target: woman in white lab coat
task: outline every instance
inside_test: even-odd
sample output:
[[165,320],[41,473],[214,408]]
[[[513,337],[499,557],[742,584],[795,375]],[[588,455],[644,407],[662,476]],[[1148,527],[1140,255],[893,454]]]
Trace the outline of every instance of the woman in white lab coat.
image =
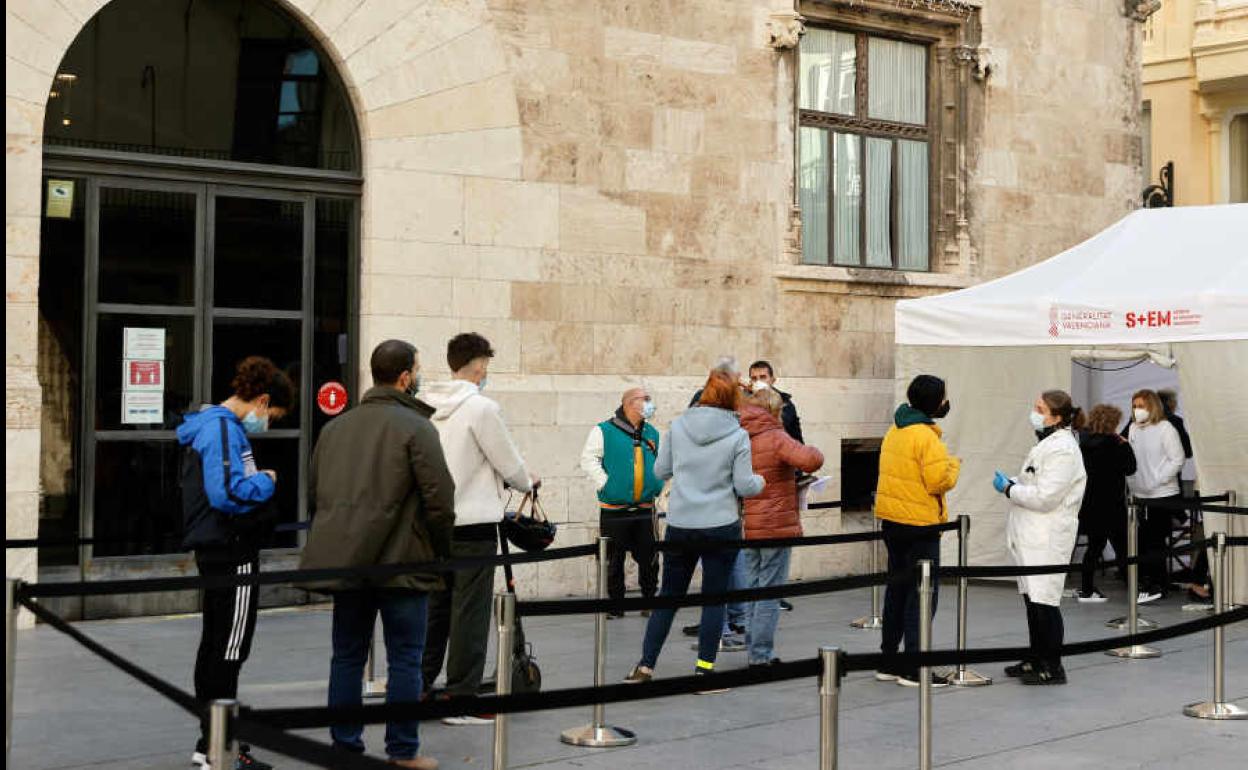
[[[1083,424],[1083,415],[1065,391],[1051,390],[1039,395],[1028,418],[1040,441],[1029,453],[1018,476],[1009,477],[997,470],[993,486],[1008,498],[1011,504],[1007,521],[1007,547],[1014,563],[1020,566],[1066,563],[1073,549],[1078,529],[1078,516],[1086,483],[1086,475],[1078,440],[1074,434]],[[1020,576],[1018,582],[1026,609],[1032,657],[1005,670],[1008,676],[1021,677],[1024,684],[1035,685],[1065,684],[1067,678],[1059,656],[1065,629],[1059,607],[1066,575],[1062,573]]]

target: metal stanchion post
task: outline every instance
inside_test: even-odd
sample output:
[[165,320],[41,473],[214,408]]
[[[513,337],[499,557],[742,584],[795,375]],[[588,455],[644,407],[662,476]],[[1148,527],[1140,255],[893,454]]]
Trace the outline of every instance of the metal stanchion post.
[[[1236,603],[1234,592],[1230,589],[1235,585],[1237,557],[1236,549],[1232,548],[1227,551],[1227,563],[1224,571],[1227,589],[1224,595],[1224,607],[1227,611],[1242,606]],[[1237,506],[1237,494],[1235,490],[1227,490],[1228,499],[1226,505],[1231,508]],[[1227,514],[1225,519],[1227,533],[1230,534],[1236,516]]]
[[841,652],[839,646],[820,646],[819,655],[822,666],[822,672],[819,682],[820,707],[819,770],[836,770],[838,762],[838,720],[840,681],[840,658]]
[[[578,746],[600,748],[625,746],[634,744],[637,739],[633,731],[605,724],[605,704],[598,703],[593,706],[592,720],[590,724],[566,730],[560,735],[562,742]],[[607,613],[603,611],[595,614],[595,656],[594,687],[606,686],[607,625]],[[597,560],[597,598],[604,601],[607,597],[609,537],[599,537]]]
[[[961,575],[958,579],[956,645],[959,652],[965,651],[967,642],[967,627],[969,579]],[[992,679],[967,668],[965,662],[960,662],[952,673],[945,679],[952,685],[962,687],[986,686],[992,684]],[[970,517],[963,514],[958,516],[958,567],[968,567]]]
[[[1128,630],[1130,634],[1135,634],[1139,628],[1156,628],[1158,623],[1138,615],[1138,596],[1139,592],[1138,575],[1138,564],[1133,562],[1127,568],[1128,615],[1107,621],[1106,626],[1118,630]],[[1127,538],[1127,557],[1132,558],[1138,557],[1139,510],[1138,505],[1133,498],[1128,505]]]
[[238,701],[231,699],[219,699],[211,702],[209,709],[208,759],[210,766],[214,768],[229,768],[235,766],[236,754],[233,740],[230,734],[230,721],[238,715]]
[[[1190,717],[1221,720],[1239,720],[1248,719],[1248,710],[1225,700],[1225,626],[1218,626],[1213,629],[1213,696],[1211,701],[1196,703],[1184,707],[1183,713]],[[1224,612],[1226,608],[1226,594],[1231,581],[1227,572],[1227,562],[1226,533],[1220,532],[1215,534],[1215,555],[1211,562],[1214,613]]]
[[18,611],[17,596],[21,581],[20,579],[6,577],[6,737],[6,766],[10,766],[9,761],[9,755],[11,747],[15,668],[16,636]]
[[[932,672],[929,666],[922,666],[918,668],[919,684],[919,770],[932,770]],[[931,559],[918,561],[919,579],[919,649],[922,654],[931,649],[932,626],[933,572]]]
[[[496,593],[494,599],[494,610],[497,623],[497,674],[495,691],[498,696],[510,695],[512,678],[514,629],[515,623],[515,595],[509,592]],[[497,713],[494,719],[493,770],[505,770],[507,763],[508,741],[508,718],[507,714]]]
[[376,678],[375,671],[376,648],[375,639],[370,645],[369,655],[366,660],[365,675],[363,686],[363,698],[384,698],[386,694],[386,678]]
[[[855,628],[866,630],[880,630],[883,626],[881,614],[881,596],[882,586],[877,584],[871,587],[871,610],[870,615],[853,620],[850,625]],[[873,574],[879,572],[879,538],[871,540],[870,570]],[[873,515],[872,520],[872,531],[878,535],[880,531],[880,520]]]
[[[1157,625],[1150,621],[1142,623],[1138,615],[1138,565],[1134,562],[1128,565],[1128,614],[1125,625],[1128,635],[1135,635],[1141,625]],[[1107,655],[1129,659],[1143,659],[1160,657],[1161,653],[1158,649],[1142,645],[1134,644],[1129,646],[1106,651]],[[1135,557],[1138,552],[1138,506],[1133,499],[1128,508],[1128,556]],[[1122,627],[1112,622],[1108,624],[1112,627]]]

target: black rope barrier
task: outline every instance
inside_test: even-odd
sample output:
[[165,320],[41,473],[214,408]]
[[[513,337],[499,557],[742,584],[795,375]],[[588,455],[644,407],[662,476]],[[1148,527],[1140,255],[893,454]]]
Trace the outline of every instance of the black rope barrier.
[[1134,498],[1134,502],[1143,507],[1150,508],[1164,508],[1178,510],[1205,510],[1208,503],[1222,503],[1229,502],[1230,496],[1228,492],[1217,495],[1173,498]]
[[[882,531],[867,530],[856,532],[783,538],[752,539],[724,541],[694,541],[662,542],[655,545],[657,550],[675,552],[708,552],[729,549],[758,548],[788,548],[873,541],[883,539]],[[959,529],[959,522],[952,521],[936,525],[908,527],[904,534],[895,532],[893,536],[899,539],[917,538]]]
[[516,613],[523,616],[549,616],[641,610],[670,609],[802,596],[863,588],[892,583],[905,583],[914,580],[914,569],[892,573],[882,572],[833,578],[749,589],[742,589],[710,594],[699,593],[680,596],[667,596],[628,598],[616,600],[600,599],[530,600],[516,602]]
[[[844,664],[847,671],[877,670],[884,665],[892,668],[952,666],[964,663],[968,664],[1000,662],[1024,659],[1034,654],[1030,647],[1010,647],[1006,648],[987,648],[963,650],[941,650],[922,653],[904,653],[889,655],[878,653],[846,654]],[[1083,655],[1117,648],[1144,645],[1210,630],[1214,628],[1248,620],[1248,605],[1195,620],[1130,635],[1063,644],[1059,652],[1060,657]]]
[[335,580],[376,580],[414,573],[445,573],[472,567],[524,564],[597,555],[597,547],[594,543],[544,551],[414,563],[352,567],[262,572],[250,575],[195,576],[58,583],[23,583],[19,590],[21,596],[36,598],[130,594],[210,588],[225,588],[246,585],[269,585],[289,583],[313,583]]
[[231,721],[232,736],[239,740],[315,766],[340,770],[394,770],[394,765],[382,759],[339,749],[302,736],[295,735],[246,717],[248,710],[240,709],[240,715]]
[[[277,708],[250,711],[248,717],[282,729],[310,729],[338,723],[379,724],[391,721],[426,721],[464,713],[510,714],[654,699],[718,689],[787,681],[817,676],[822,671],[817,657],[766,666],[663,679],[637,684],[622,683],[596,687],[583,687],[513,695],[458,696],[443,700],[420,703],[366,705],[336,708],[318,707]],[[842,671],[877,670],[881,665],[921,667],[1016,660],[1032,654],[1030,646],[959,651],[948,650],[890,655],[880,653],[845,654]],[[1062,645],[1061,656],[1081,655],[1120,647],[1162,641],[1248,620],[1248,606],[1199,619],[1137,634]]]
[[1228,547],[1241,547],[1248,546],[1248,536],[1237,536],[1233,537],[1227,537],[1224,544]]
[[[15,550],[37,548],[81,547],[103,545],[131,545],[139,547],[164,548],[167,543],[142,542],[129,538],[92,538],[17,538],[5,540],[5,550]],[[302,531],[310,529],[312,521],[302,521],[277,524],[273,531],[279,533]]]
[[1248,507],[1239,506],[1217,505],[1209,505],[1200,507],[1201,512],[1221,513],[1226,514],[1244,515],[1248,514]]
[[19,604],[29,610],[38,619],[71,638],[96,655],[138,680],[198,719],[203,716],[204,710],[193,695],[160,678],[127,659],[113,652],[81,632],[57,614],[26,597],[18,597]]
[[[941,577],[956,578],[994,578],[1080,572],[1085,568],[1081,562],[1033,565],[960,566],[939,567],[938,573]],[[1175,555],[1212,547],[1215,541],[1212,537],[1163,550],[1156,550],[1130,557],[1121,557],[1100,562],[1103,566],[1125,567],[1132,564],[1141,564],[1147,562],[1158,562]]]

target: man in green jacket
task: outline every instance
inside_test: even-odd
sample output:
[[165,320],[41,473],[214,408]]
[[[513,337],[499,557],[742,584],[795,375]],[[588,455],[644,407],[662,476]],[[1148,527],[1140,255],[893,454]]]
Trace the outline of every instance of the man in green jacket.
[[[436,430],[429,419],[434,410],[415,397],[420,382],[416,347],[400,340],[387,340],[375,349],[370,360],[374,385],[355,408],[334,419],[324,428],[311,461],[313,524],[299,565],[304,569],[355,567],[420,562],[449,557],[454,520],[454,486]],[[381,615],[387,658],[387,703],[411,703],[420,700],[422,685],[421,664],[427,629],[428,592],[444,587],[439,573],[408,573],[378,580],[343,580],[317,586],[333,593],[332,657],[328,701],[330,707],[361,705],[363,670],[369,653],[377,615]],[[401,721],[387,724],[386,753],[398,767],[435,770],[438,762],[419,755],[418,721]],[[358,753],[364,752],[362,724],[333,725],[330,732],[335,747]]]
[[[582,451],[581,468],[596,488],[600,509],[600,532],[608,538],[608,595],[613,600],[624,599],[625,587],[624,570],[626,553],[631,552],[638,567],[638,577],[643,596],[649,598],[656,594],[658,583],[658,563],[655,545],[654,502],[664,485],[653,472],[661,435],[646,421],[653,417],[655,409],[651,395],[643,388],[632,388],[623,394],[620,406],[612,417],[591,429]],[[608,612],[608,618],[623,617],[622,611]]]

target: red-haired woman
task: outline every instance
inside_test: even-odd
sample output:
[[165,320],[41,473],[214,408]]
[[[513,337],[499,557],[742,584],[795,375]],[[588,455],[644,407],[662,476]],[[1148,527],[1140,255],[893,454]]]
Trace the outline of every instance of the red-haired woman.
[[[741,397],[740,385],[728,374],[716,370],[709,376],[698,403],[675,420],[660,446],[654,473],[663,480],[672,479],[665,540],[672,543],[707,544],[712,550],[665,551],[660,596],[685,596],[699,561],[702,568],[702,592],[708,594],[725,592],[737,554],[737,548],[713,548],[719,543],[741,539],[739,498],[753,497],[763,491],[764,479],[753,472],[749,435],[739,425],[737,411]],[[654,611],[647,623],[641,659],[625,681],[642,682],[652,679],[654,667],[675,615],[675,610],[663,609]],[[703,606],[695,673],[706,674],[714,669],[726,610],[723,605]]]

